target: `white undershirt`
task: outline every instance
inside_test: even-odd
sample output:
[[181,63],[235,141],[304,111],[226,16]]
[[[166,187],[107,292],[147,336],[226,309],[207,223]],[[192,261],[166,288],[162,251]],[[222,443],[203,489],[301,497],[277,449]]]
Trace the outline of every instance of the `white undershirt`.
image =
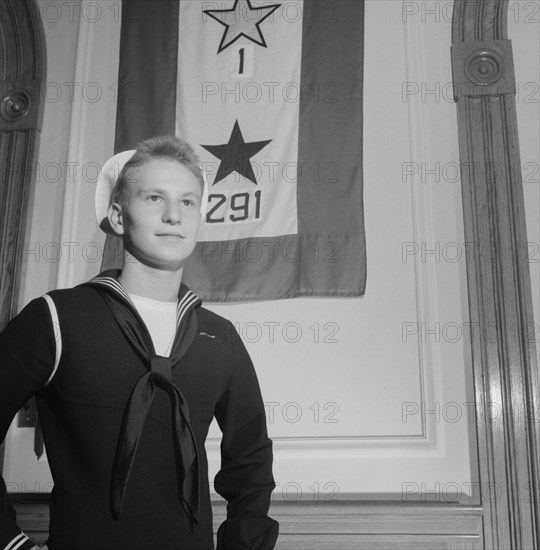
[[176,331],[176,322],[177,302],[165,302],[131,294],[129,295],[146,326],[152,339],[156,354],[167,358],[171,352],[172,345]]

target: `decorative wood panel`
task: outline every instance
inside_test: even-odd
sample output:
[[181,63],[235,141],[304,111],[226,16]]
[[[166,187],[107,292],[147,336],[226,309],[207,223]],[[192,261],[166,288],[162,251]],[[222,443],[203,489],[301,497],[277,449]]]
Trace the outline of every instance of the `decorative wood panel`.
[[[0,97],[0,264],[0,331],[16,312],[21,273],[24,238],[31,195],[32,168],[41,129],[43,110],[41,91],[42,82],[45,76],[45,42],[42,24],[35,0],[2,0],[0,7],[0,75],[1,82]],[[3,447],[0,451],[0,470],[3,462]]]
[[21,256],[30,190],[31,170],[41,126],[43,110],[40,91],[45,70],[45,44],[42,25],[33,0],[2,0],[1,17],[0,47],[3,54],[0,58],[1,89],[0,94],[0,138],[1,178],[0,228],[3,245],[0,250],[1,271],[0,298],[1,309],[0,330],[15,312],[20,275]]
[[[463,205],[466,241],[476,244],[467,248],[467,273],[471,324],[481,329],[471,335],[475,383],[481,487],[494,486],[497,497],[483,500],[486,521],[485,548],[539,548],[539,515],[538,394],[536,349],[531,330],[534,326],[520,162],[515,103],[515,82],[511,44],[507,38],[506,21],[508,1],[458,1],[454,4],[452,63],[457,106]],[[490,249],[492,254],[478,253]]]
[[[456,549],[479,550],[482,546],[482,510],[478,507],[379,504],[378,505],[349,502],[321,503],[277,502],[272,505],[271,514],[280,524],[280,536],[275,550],[359,550],[396,549],[445,550]],[[20,525],[26,533],[41,544],[47,539],[48,512],[46,503],[20,501],[16,506]],[[214,503],[214,533],[226,517],[225,504]],[[43,494],[33,498],[43,500]]]

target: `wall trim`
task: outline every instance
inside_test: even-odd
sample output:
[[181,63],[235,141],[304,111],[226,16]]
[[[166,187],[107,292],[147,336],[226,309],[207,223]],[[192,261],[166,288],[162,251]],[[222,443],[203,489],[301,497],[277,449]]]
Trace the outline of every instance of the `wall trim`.
[[[516,90],[511,43],[507,38],[508,0],[457,0],[454,4],[452,35],[452,55],[454,90],[457,108],[465,234],[466,241],[479,245],[466,248],[470,323],[481,328],[471,335],[479,453],[480,485],[496,487],[497,495],[495,499],[483,499],[486,548],[514,549],[539,547],[539,456],[538,391],[536,345],[530,334],[530,327],[534,326],[530,273],[527,261],[527,239],[515,103]],[[477,251],[487,249],[497,251],[488,258]],[[495,329],[496,338],[486,336],[488,326]]]
[[[2,170],[0,193],[0,263],[1,267],[0,286],[0,332],[17,312],[21,279],[25,236],[29,231],[28,212],[32,210],[33,194],[32,176],[35,159],[38,153],[43,117],[44,103],[41,89],[46,77],[46,45],[43,26],[35,0],[2,0],[0,11],[0,48],[5,53],[0,60],[0,164]],[[0,447],[0,473],[3,467],[4,448],[3,443]]]

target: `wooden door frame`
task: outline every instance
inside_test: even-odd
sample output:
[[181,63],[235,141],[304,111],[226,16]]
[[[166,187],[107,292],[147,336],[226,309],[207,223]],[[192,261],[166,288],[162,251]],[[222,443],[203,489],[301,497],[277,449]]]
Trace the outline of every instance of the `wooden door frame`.
[[452,28],[452,64],[455,97],[457,108],[465,241],[475,245],[466,247],[470,326],[479,328],[471,334],[476,410],[480,487],[494,487],[494,498],[485,498],[486,491],[481,490],[484,524],[484,544],[486,548],[522,549],[539,547],[538,390],[536,347],[528,250],[515,103],[516,90],[511,43],[507,36],[508,0],[456,0],[454,4]]
[[[33,166],[38,153],[43,117],[42,83],[46,80],[46,47],[44,31],[36,0],[2,0],[0,8],[0,48],[9,55],[2,56],[6,64],[0,68],[0,150],[2,186],[3,193],[0,198],[0,332],[17,312],[22,270],[22,264],[28,221],[28,214],[31,210]],[[4,449],[2,444],[0,448],[0,472],[3,467]]]

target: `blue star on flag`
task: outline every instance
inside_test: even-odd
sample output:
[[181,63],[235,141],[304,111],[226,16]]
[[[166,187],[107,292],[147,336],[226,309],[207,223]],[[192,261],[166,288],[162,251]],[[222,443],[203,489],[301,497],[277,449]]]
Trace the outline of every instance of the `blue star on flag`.
[[236,121],[228,143],[220,145],[200,145],[221,161],[216,177],[212,185],[214,185],[225,178],[230,174],[235,171],[256,185],[257,181],[251,164],[250,159],[273,140],[269,140],[254,142],[245,142],[239,126],[238,119]]
[[250,0],[235,0],[233,8],[220,10],[204,10],[204,13],[210,16],[221,24],[226,26],[218,50],[218,54],[232,44],[242,36],[263,47],[267,47],[264,37],[260,29],[261,23],[271,15],[280,5],[276,4],[260,7],[252,7]]

